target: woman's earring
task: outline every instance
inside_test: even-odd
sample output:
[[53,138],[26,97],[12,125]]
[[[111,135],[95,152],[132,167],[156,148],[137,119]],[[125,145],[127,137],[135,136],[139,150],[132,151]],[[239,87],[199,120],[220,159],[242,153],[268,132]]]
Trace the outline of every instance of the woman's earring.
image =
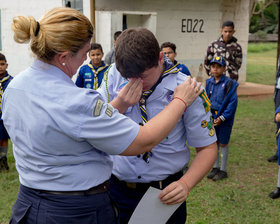
[[61,64],[64,66],[67,64],[63,63]]

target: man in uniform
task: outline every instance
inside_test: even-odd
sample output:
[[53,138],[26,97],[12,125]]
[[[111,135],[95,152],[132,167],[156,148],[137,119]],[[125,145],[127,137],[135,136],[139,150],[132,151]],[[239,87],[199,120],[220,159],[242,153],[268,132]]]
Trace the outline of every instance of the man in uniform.
[[[186,218],[186,205],[185,201],[189,192],[206,174],[210,169],[216,159],[217,153],[216,137],[212,122],[210,118],[210,103],[204,91],[199,98],[195,100],[191,106],[187,107],[184,113],[174,129],[160,144],[153,148],[151,152],[136,156],[125,157],[117,156],[112,156],[113,162],[113,174],[111,178],[111,193],[113,198],[117,203],[120,209],[121,224],[127,223],[140,200],[150,186],[163,189],[159,197],[163,198],[168,194],[173,196],[167,204],[183,203],[170,218],[167,223],[185,224]],[[160,50],[159,45],[153,34],[149,30],[142,28],[124,30],[119,38],[115,53],[116,55],[115,62],[108,71],[99,90],[105,99],[109,102],[115,99],[122,88],[127,84],[129,79],[140,77],[143,83],[143,93],[140,101],[130,105],[126,110],[118,109],[140,125],[147,125],[146,122],[151,119],[164,109],[173,98],[174,89],[181,83],[190,77],[180,72]],[[192,164],[185,173],[190,157],[190,150],[188,145],[192,146],[196,148],[197,154],[192,163]]]

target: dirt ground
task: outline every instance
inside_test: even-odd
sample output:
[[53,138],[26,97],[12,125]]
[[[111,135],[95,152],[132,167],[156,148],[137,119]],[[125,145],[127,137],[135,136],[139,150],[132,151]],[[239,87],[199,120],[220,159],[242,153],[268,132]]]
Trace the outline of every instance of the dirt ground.
[[247,82],[240,84],[237,90],[237,95],[243,97],[247,97],[257,99],[263,99],[268,97],[272,97],[274,93],[274,85],[265,85],[253,83]]

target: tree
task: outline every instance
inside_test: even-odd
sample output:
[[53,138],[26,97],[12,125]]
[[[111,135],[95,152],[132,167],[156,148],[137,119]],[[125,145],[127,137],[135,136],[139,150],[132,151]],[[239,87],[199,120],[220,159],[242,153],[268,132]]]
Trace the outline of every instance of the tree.
[[278,29],[278,8],[279,0],[255,0],[251,1],[252,8],[251,12],[250,29],[250,33],[254,33],[261,30],[262,31],[266,33],[277,33]]

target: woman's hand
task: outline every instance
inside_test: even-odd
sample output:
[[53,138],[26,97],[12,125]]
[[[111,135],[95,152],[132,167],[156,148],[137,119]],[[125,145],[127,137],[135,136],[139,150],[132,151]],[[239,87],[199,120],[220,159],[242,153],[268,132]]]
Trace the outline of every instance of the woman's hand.
[[203,90],[201,87],[201,83],[197,83],[195,78],[191,79],[193,78],[188,77],[186,81],[180,85],[175,88],[174,93],[174,98],[177,97],[183,100],[188,105],[186,106],[190,106],[197,97],[201,94]]
[[139,78],[130,78],[128,83],[121,89],[118,95],[115,99],[110,102],[113,107],[119,110],[120,113],[125,113],[128,107],[132,106],[138,103],[142,94],[142,90],[143,86],[142,80]]

